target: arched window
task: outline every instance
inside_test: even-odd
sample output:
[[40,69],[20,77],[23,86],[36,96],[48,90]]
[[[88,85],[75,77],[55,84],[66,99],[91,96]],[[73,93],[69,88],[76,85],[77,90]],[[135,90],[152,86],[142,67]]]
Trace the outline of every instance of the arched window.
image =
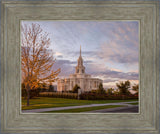
[[84,73],[84,69],[82,69],[82,73]]
[[79,73],[79,69],[77,69],[77,73]]
[[96,88],[96,80],[94,83],[94,87]]
[[71,87],[73,88],[73,80],[71,83]]

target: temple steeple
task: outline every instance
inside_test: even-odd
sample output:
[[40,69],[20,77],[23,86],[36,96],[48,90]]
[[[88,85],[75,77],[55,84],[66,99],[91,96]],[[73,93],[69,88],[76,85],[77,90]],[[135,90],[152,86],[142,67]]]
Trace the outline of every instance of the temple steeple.
[[81,45],[80,48],[80,55],[78,59],[78,65],[76,67],[76,73],[82,74],[85,73],[85,67],[83,65],[83,60],[81,54]]
[[81,55],[81,44],[80,46],[80,57]]
[[78,59],[78,66],[83,66],[83,60],[81,54],[81,45],[80,47],[80,55]]

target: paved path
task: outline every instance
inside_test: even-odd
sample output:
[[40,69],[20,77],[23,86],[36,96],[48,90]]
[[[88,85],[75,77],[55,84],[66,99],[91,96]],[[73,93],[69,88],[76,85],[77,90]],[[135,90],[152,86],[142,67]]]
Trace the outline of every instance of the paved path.
[[139,101],[133,101],[131,102],[126,102],[112,103],[98,104],[91,104],[87,105],[73,106],[62,107],[50,108],[37,109],[27,110],[22,110],[23,113],[34,113],[45,112],[52,111],[65,110],[69,109],[84,108],[89,107],[100,106],[115,105],[129,106],[127,107],[132,106],[134,106],[128,103],[136,103]]
[[111,108],[107,109],[103,109],[90,111],[84,112],[85,113],[138,113],[139,109],[138,110],[138,105],[131,105],[133,106],[123,107]]

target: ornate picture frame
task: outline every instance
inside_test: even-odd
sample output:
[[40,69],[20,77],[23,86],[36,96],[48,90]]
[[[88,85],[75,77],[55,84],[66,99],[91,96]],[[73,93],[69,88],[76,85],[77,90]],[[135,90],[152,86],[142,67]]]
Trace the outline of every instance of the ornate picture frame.
[[[73,1],[63,1],[53,0],[49,1],[33,0],[29,1],[17,0],[13,1],[11,0],[2,0],[1,40],[1,66],[1,129],[2,133],[6,132],[11,133],[153,133],[159,133],[159,1],[155,0],[151,1],[124,1],[120,0],[114,1]],[[20,29],[20,20],[95,20],[138,20],[140,24],[140,36],[139,59],[140,103],[140,111],[138,114],[130,113],[113,114],[101,113],[83,114],[79,113],[73,114],[65,114],[61,113],[57,114],[45,114],[35,113],[25,114],[20,112],[21,108],[21,96],[20,92],[21,88],[21,62]]]

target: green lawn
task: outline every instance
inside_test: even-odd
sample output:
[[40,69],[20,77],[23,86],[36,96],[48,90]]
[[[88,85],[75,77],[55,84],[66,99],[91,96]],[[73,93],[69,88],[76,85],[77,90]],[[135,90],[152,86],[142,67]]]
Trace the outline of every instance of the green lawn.
[[48,108],[58,107],[73,106],[83,105],[92,104],[97,104],[110,103],[123,102],[138,101],[137,99],[127,100],[81,100],[71,99],[57,98],[41,97],[36,97],[38,98],[30,99],[30,106],[26,107],[27,101],[22,98],[22,110],[33,109]]
[[136,102],[138,103],[130,103],[128,104],[134,105],[138,105],[140,103]]
[[79,108],[73,109],[63,110],[53,111],[43,112],[46,113],[71,113],[84,112],[96,110],[104,109],[113,108],[119,107],[123,107],[125,106],[117,105],[111,105],[107,106],[97,106],[93,107]]

